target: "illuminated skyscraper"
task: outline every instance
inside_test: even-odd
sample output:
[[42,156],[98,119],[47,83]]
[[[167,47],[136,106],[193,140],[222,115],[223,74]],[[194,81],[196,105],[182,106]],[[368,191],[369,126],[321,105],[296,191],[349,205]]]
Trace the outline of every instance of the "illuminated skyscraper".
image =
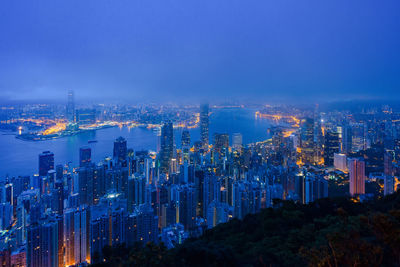
[[114,142],[114,146],[113,155],[114,159],[116,159],[120,162],[124,161],[126,159],[127,153],[127,140],[122,137],[118,137]]
[[169,172],[169,168],[170,162],[173,156],[173,126],[172,122],[167,122],[163,124],[161,131],[161,147],[160,156],[161,170],[165,173]]
[[190,141],[190,134],[188,130],[184,130],[182,133],[181,142],[182,151],[183,155],[183,160],[188,162],[189,158]]
[[241,151],[243,143],[243,138],[241,133],[234,133],[232,136],[232,146],[235,150],[240,151]]
[[69,123],[74,123],[75,121],[75,109],[74,96],[74,92],[71,90],[69,90],[68,93],[68,100],[66,110],[67,115],[67,119]]
[[200,120],[201,142],[204,149],[207,149],[209,142],[209,105],[207,104],[202,104],[200,107]]
[[191,146],[190,145],[190,134],[188,130],[185,130],[182,132],[181,143],[182,148],[187,147]]
[[91,161],[91,148],[89,147],[83,147],[81,148],[80,149],[79,157],[80,167],[86,166],[85,165],[90,163]]
[[340,147],[339,140],[339,136],[337,132],[329,131],[327,131],[325,135],[324,148],[324,162],[325,166],[333,166],[334,162],[334,154],[339,152],[339,145]]
[[49,170],[54,170],[54,154],[49,151],[44,151],[43,153],[39,155],[39,176],[46,176]]
[[315,162],[314,158],[315,154],[314,145],[314,120],[310,118],[306,118],[301,121],[301,136],[300,140],[301,142],[301,159],[303,163],[312,164]]
[[348,166],[350,182],[350,195],[355,196],[353,195],[360,194],[365,194],[365,162],[361,159],[355,158],[352,158],[348,159]]

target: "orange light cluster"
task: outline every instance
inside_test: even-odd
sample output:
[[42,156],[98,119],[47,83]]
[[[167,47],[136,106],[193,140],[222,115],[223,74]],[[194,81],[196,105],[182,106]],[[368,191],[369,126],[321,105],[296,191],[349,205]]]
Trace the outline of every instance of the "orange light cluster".
[[64,131],[66,128],[66,123],[56,123],[55,125],[45,130],[42,134],[44,135],[48,135],[55,134],[59,132]]
[[293,126],[298,127],[299,127],[300,121],[301,120],[296,117],[291,115],[272,114],[265,114],[258,111],[255,112],[255,117],[258,118],[262,118],[271,119],[277,121],[281,120],[282,119],[286,119],[294,124]]

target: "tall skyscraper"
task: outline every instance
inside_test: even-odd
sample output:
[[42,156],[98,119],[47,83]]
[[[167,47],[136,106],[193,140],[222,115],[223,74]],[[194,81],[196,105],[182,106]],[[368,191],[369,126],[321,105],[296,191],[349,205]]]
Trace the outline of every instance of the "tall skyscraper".
[[82,147],[81,149],[80,147],[79,157],[80,167],[82,167],[91,162],[91,148],[89,147]]
[[301,148],[301,157],[302,163],[312,164],[315,162],[314,158],[315,154],[314,143],[314,120],[311,118],[306,118],[301,121],[301,136],[300,140],[301,144],[300,146]]
[[243,137],[241,133],[234,133],[232,136],[232,146],[235,150],[240,151],[241,151],[243,144]]
[[201,142],[204,149],[206,149],[208,148],[209,140],[209,105],[207,104],[202,104],[200,107],[200,120]]
[[170,162],[173,156],[173,146],[174,148],[173,142],[174,144],[173,137],[173,126],[172,122],[167,122],[163,124],[161,131],[161,147],[160,156],[161,170],[165,173],[169,172],[169,168]]
[[184,130],[182,131],[181,144],[182,148],[187,147],[191,146],[190,145],[191,140],[190,139],[190,134],[188,130]]
[[69,90],[68,93],[68,100],[66,110],[67,115],[67,119],[69,123],[74,123],[75,121],[75,109],[74,96],[74,92],[71,90]]
[[333,166],[334,162],[334,154],[339,152],[340,148],[338,147],[340,146],[339,141],[339,136],[337,132],[329,131],[327,131],[325,135],[324,150],[324,162],[325,166]]
[[118,137],[114,142],[114,146],[113,155],[114,159],[116,159],[120,162],[124,161],[126,159],[127,155],[127,142],[125,138],[121,137]]
[[44,151],[43,153],[39,155],[39,176],[46,176],[49,170],[54,170],[54,155],[52,152],[48,151]]
[[351,158],[349,159],[348,160],[348,166],[350,181],[350,195],[365,194],[365,162],[361,159],[355,158]]

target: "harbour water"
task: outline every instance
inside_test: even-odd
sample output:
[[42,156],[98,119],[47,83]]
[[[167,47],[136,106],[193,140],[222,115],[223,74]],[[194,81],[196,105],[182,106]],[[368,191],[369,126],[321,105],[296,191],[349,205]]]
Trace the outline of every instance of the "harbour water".
[[[86,132],[73,136],[51,140],[41,141],[25,141],[17,139],[14,135],[4,133],[0,133],[0,180],[8,176],[28,175],[32,175],[38,172],[38,155],[42,152],[48,150],[55,154],[55,164],[64,164],[71,162],[73,166],[77,165],[79,158],[79,148],[83,146],[88,146],[92,148],[92,161],[97,162],[108,156],[112,156],[113,146],[113,142],[117,137],[121,136],[127,139],[128,147],[137,150],[149,150],[156,151],[158,142],[157,133],[151,129],[141,128],[121,128],[115,127],[94,131]],[[231,142],[232,133],[241,133],[243,136],[243,144],[264,140],[269,138],[268,129],[271,125],[271,121],[265,120],[255,119],[255,110],[247,109],[231,108],[233,109],[219,109],[211,110],[210,121],[210,142],[213,143],[213,133],[229,133]],[[200,128],[190,129],[190,133],[192,142],[199,140],[200,132]],[[174,129],[175,142],[179,148],[182,129]],[[88,143],[91,140],[95,140],[98,142]]]

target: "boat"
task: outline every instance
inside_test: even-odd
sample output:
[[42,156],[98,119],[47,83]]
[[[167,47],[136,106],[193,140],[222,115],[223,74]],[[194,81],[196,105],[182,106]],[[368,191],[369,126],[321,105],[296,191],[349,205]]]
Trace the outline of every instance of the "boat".
[[90,140],[88,141],[89,145],[91,143],[97,143],[99,141],[95,140]]

